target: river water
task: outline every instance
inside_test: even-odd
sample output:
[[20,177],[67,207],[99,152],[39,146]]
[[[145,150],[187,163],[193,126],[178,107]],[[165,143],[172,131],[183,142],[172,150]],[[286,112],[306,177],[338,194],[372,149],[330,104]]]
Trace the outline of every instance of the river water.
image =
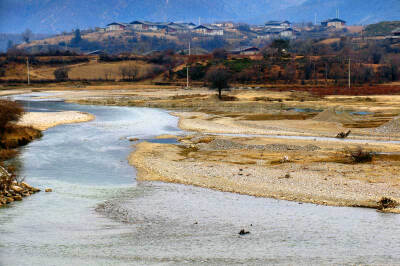
[[[162,110],[142,108],[91,106],[83,106],[58,102],[37,102],[31,101],[28,108],[38,111],[75,110],[93,113],[97,119],[88,123],[59,126],[46,131],[43,138],[23,148],[19,160],[21,164],[21,173],[29,184],[42,188],[51,187],[55,192],[37,194],[0,210],[0,265],[175,265],[190,264],[215,265],[316,264],[398,264],[400,260],[400,215],[382,214],[370,209],[328,207],[251,197],[180,185],[151,182],[135,182],[135,168],[128,165],[127,157],[133,149],[127,138],[132,137],[151,140],[159,134],[178,134],[177,119]],[[238,232],[243,228],[250,231],[249,235],[239,236]]]

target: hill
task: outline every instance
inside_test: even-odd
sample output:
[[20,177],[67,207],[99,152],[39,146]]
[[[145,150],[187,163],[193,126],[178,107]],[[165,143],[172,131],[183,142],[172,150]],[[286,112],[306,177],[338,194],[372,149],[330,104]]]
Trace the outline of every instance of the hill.
[[179,21],[192,21],[197,23],[200,17],[202,22],[220,20],[254,21],[256,17],[259,22],[263,22],[276,10],[295,5],[305,0],[284,0],[279,2],[272,0],[222,0],[218,1],[210,0],[145,0],[111,0],[107,1],[97,0],[82,1],[78,0],[43,0],[39,1],[23,0],[16,1],[12,0],[1,0],[0,5],[0,17],[3,21],[0,25],[0,32],[20,32],[30,27],[34,32],[49,32],[54,33],[69,30],[73,28],[87,28],[105,25],[113,21],[130,22],[134,20]]
[[217,1],[211,0],[111,0],[107,1],[97,0],[82,1],[78,0],[43,0],[39,1],[25,0],[0,0],[0,32],[7,33],[17,33],[29,28],[34,32],[57,33],[64,31],[69,31],[73,28],[91,28],[105,25],[113,21],[130,22],[134,20],[175,21],[190,21],[198,23],[199,17],[203,23],[219,20],[233,20],[238,22],[261,23],[273,19],[287,19],[295,22],[314,21],[314,16],[317,12],[319,20],[335,17],[336,8],[340,8],[341,17],[351,24],[364,24],[373,23],[384,20],[395,20],[399,18],[400,10],[400,0],[335,0],[251,0],[221,0]]
[[400,28],[400,21],[391,21],[387,22],[382,22],[374,24],[368,25],[365,29],[365,35],[370,36],[385,36],[390,35],[393,30]]
[[330,0],[307,0],[300,5],[288,8],[282,12],[281,18],[287,17],[297,21],[314,21],[315,15],[316,14],[319,21],[329,18],[334,18],[336,15],[336,10],[339,9],[341,18],[345,20],[350,24],[368,24],[383,21],[398,20],[400,12],[400,0],[367,0],[369,1],[361,0],[338,0],[334,1]]

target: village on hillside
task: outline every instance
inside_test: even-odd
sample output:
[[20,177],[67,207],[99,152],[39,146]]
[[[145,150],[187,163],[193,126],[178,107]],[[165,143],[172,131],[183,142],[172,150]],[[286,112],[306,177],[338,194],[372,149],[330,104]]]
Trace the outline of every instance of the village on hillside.
[[337,17],[317,23],[292,23],[288,21],[269,21],[261,25],[254,25],[224,21],[209,24],[178,22],[153,22],[136,20],[129,23],[113,22],[101,28],[81,30],[77,29],[40,40],[31,40],[26,37],[24,43],[11,47],[8,51],[0,56],[0,83],[26,82],[28,75],[31,82],[91,81],[96,82],[136,82],[156,84],[169,84],[188,87],[189,82],[201,86],[207,82],[207,74],[217,66],[223,66],[229,74],[230,80],[240,87],[244,84],[254,86],[269,84],[296,84],[300,86],[363,86],[367,84],[379,84],[399,81],[400,75],[397,70],[400,63],[398,52],[400,48],[400,22],[382,22],[365,26],[347,25],[346,21]]
[[[192,54],[207,54],[216,48],[223,47],[234,54],[245,54],[249,55],[258,53],[260,49],[275,39],[298,40],[318,39],[323,40],[333,40],[344,37],[359,38],[366,38],[363,26],[357,26],[347,25],[346,21],[337,17],[313,23],[292,23],[286,20],[282,21],[268,21],[262,25],[252,25],[244,23],[237,23],[230,21],[221,21],[208,24],[196,24],[189,22],[155,22],[136,20],[129,23],[117,22],[112,22],[103,27],[97,27],[93,29],[76,29],[69,33],[65,32],[46,39],[22,43],[19,47],[34,53],[43,52],[50,50],[70,50],[87,54],[98,53],[114,54],[124,52],[132,52],[136,54],[144,54],[167,49],[172,49],[185,54],[189,53],[188,42],[192,42]],[[389,39],[396,43],[400,37],[400,27],[383,36],[379,36],[379,39]],[[78,30],[80,32],[78,37],[85,41],[78,43],[73,40]]]
[[[117,22],[110,23],[104,27],[96,27],[95,29],[79,30],[82,37],[90,41],[106,41],[110,42],[116,38],[125,39],[130,37],[132,42],[134,37],[141,39],[152,38],[164,41],[163,46],[168,42],[182,43],[182,41],[190,38],[195,41],[209,42],[215,40],[224,40],[227,42],[224,46],[228,47],[234,53],[252,54],[258,52],[260,47],[264,46],[266,42],[276,39],[290,39],[325,38],[358,34],[362,31],[362,27],[358,26],[347,26],[345,21],[338,18],[324,20],[318,24],[306,23],[298,24],[294,24],[288,21],[269,21],[262,25],[251,25],[243,23],[236,23],[229,21],[221,21],[208,24],[201,24],[197,25],[193,23],[179,22],[155,22],[136,20],[129,23]],[[42,50],[56,46],[66,46],[66,42],[72,38],[74,31],[70,33],[65,32],[48,39],[22,44],[22,48],[36,47]],[[204,50],[192,51],[199,54],[208,52],[216,48],[212,45],[201,45]],[[89,52],[104,50],[96,47],[80,47],[82,51]],[[147,53],[158,49],[153,45],[153,47],[148,46],[137,53]],[[122,52],[120,51],[110,51],[110,48],[103,52]],[[71,45],[67,48],[72,49],[74,45]]]

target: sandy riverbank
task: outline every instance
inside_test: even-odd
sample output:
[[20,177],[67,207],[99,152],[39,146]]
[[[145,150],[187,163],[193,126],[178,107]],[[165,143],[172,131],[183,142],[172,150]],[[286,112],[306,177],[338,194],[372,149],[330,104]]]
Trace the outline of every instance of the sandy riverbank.
[[[354,164],[341,161],[337,158],[335,144],[329,144],[311,141],[285,140],[279,140],[256,138],[231,138],[216,136],[197,136],[191,140],[186,138],[181,146],[167,144],[141,143],[136,146],[136,151],[132,153],[129,160],[138,170],[138,179],[145,181],[157,181],[177,183],[248,195],[324,205],[379,208],[379,200],[385,196],[400,201],[400,180],[397,174],[400,169],[400,164],[395,160],[384,160],[377,158],[370,164]],[[377,151],[388,150],[397,152],[398,148],[388,145],[370,146],[370,148]]]
[[18,125],[25,126],[30,126],[37,129],[42,130],[46,130],[57,125],[68,124],[86,122],[96,119],[93,115],[86,113],[74,111],[66,111],[64,112],[32,112],[24,114],[18,123]]

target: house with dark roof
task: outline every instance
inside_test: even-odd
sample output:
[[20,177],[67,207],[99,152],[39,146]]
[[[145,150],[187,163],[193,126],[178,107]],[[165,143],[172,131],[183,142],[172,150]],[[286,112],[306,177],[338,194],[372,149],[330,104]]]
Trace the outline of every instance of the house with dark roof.
[[264,28],[270,30],[284,30],[291,27],[291,23],[288,21],[269,21],[265,23]]
[[196,27],[196,25],[192,23],[179,23],[171,22],[167,24],[166,28],[166,32],[171,33],[184,33],[189,31]]
[[239,47],[239,48],[227,51],[227,52],[231,54],[248,55],[254,55],[259,53],[260,52],[259,48],[251,46],[248,46],[244,47]]
[[126,30],[128,26],[127,24],[123,23],[114,22],[109,24],[106,27],[106,31],[115,31]]
[[321,25],[324,27],[333,27],[338,29],[342,28],[346,25],[346,21],[342,20],[338,18],[333,18],[335,19],[329,19],[321,22]]
[[400,28],[398,28],[392,31],[392,37],[395,37],[400,38]]
[[201,35],[218,36],[223,36],[224,34],[224,30],[218,27],[209,25],[200,25],[194,28],[193,27],[193,32]]

